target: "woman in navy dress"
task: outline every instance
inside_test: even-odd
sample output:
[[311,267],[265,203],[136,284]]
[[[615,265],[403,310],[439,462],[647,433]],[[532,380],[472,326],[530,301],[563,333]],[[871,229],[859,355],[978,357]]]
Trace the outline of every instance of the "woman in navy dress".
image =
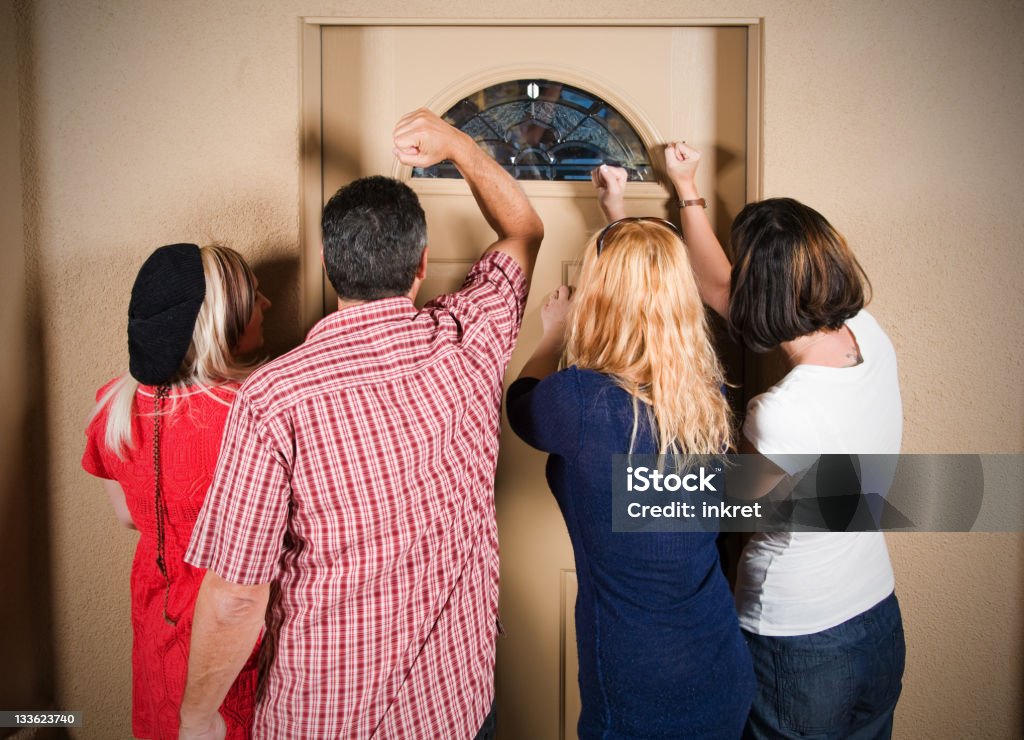
[[[587,244],[578,288],[572,300],[565,285],[549,297],[542,310],[543,339],[508,392],[507,407],[511,426],[528,444],[548,453],[547,480],[563,514],[573,546],[578,583],[576,619],[581,707],[578,729],[580,738],[739,738],[755,689],[750,656],[742,638],[730,590],[720,568],[714,532],[614,532],[612,525],[612,456],[618,454],[718,454],[731,440],[729,409],[722,393],[723,373],[710,342],[703,309],[682,240],[672,224],[655,219],[624,219],[613,222]],[[557,369],[564,354],[566,370]]]

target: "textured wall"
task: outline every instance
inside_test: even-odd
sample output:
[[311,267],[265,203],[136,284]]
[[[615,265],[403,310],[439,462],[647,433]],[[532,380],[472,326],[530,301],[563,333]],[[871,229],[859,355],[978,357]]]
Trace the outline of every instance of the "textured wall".
[[[45,496],[40,500],[38,493],[45,491],[45,477],[32,474],[25,455],[43,430],[38,389],[32,381],[39,369],[40,349],[38,342],[28,343],[30,325],[39,319],[28,298],[23,230],[23,194],[20,150],[21,132],[18,98],[18,72],[15,13],[12,3],[0,4],[0,99],[6,107],[0,121],[0,327],[0,345],[8,350],[0,353],[0,388],[19,390],[0,402],[0,594],[0,667],[0,707],[43,707],[52,694],[49,623],[46,548],[34,545],[41,538],[45,544],[46,519]],[[32,557],[34,550],[42,557]]]
[[[447,0],[396,2],[60,2],[19,3],[27,278],[42,321],[47,435],[39,475],[48,481],[49,528],[59,706],[89,713],[84,737],[109,738],[129,735],[129,642],[127,581],[134,535],[118,528],[98,484],[78,469],[83,424],[96,387],[122,369],[127,291],[143,255],[159,244],[181,240],[223,240],[252,258],[275,304],[267,329],[277,350],[298,340],[298,110],[299,16],[502,16],[514,7]],[[1024,388],[1020,385],[1024,312],[1017,282],[1024,267],[1020,133],[1024,128],[1024,59],[1019,47],[1024,11],[1019,2],[769,2],[765,0],[625,3],[594,0],[587,2],[520,2],[513,9],[524,16],[765,17],[764,194],[797,196],[821,210],[847,235],[875,284],[874,312],[891,333],[899,353],[905,398],[907,451],[1024,452]],[[909,661],[897,728],[899,737],[1017,737],[1021,726],[1024,570],[1021,535],[901,535],[890,539],[908,631]]]

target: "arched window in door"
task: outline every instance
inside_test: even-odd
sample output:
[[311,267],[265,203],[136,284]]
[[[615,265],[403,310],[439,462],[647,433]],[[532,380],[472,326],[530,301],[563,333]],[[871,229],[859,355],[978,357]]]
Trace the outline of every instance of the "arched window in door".
[[[626,119],[607,102],[589,92],[562,82],[540,79],[520,79],[494,84],[465,97],[444,113],[443,118],[466,133],[518,180],[550,180],[559,181],[590,180],[590,169],[604,163],[623,167],[628,171],[630,181],[649,181],[654,179],[649,157],[640,137]],[[412,177],[461,179],[457,169],[449,160],[427,168],[414,168]]]

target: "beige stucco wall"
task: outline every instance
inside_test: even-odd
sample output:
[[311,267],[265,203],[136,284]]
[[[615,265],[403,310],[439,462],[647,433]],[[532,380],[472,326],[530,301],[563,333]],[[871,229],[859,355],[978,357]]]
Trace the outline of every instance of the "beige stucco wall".
[[[764,193],[804,199],[826,214],[848,237],[875,283],[874,313],[890,331],[899,353],[905,402],[907,451],[1023,452],[1024,448],[1024,311],[1018,281],[1024,267],[1021,172],[1024,123],[1024,7],[1018,2],[770,2],[766,0],[624,3],[605,0],[481,4],[451,0],[366,1],[66,2],[19,3],[21,154],[25,168],[26,278],[41,320],[46,435],[39,506],[49,507],[47,551],[51,552],[57,706],[87,712],[82,738],[128,737],[130,684],[127,580],[135,535],[118,528],[99,485],[79,470],[83,423],[96,388],[124,365],[124,312],[134,271],[147,250],[170,241],[220,239],[252,257],[275,305],[267,329],[276,350],[299,340],[298,263],[299,183],[298,142],[299,16],[577,15],[617,17],[631,12],[654,17],[764,17]],[[909,658],[896,732],[901,737],[1017,737],[1021,731],[1024,651],[1024,539],[1019,535],[895,535],[890,540],[908,632]],[[5,405],[22,397],[16,385],[5,388]],[[13,57],[7,32],[2,63]]]
[[40,384],[34,381],[42,359],[39,342],[29,340],[40,317],[31,300],[35,287],[28,284],[24,243],[21,130],[18,100],[19,73],[13,5],[0,4],[0,100],[6,104],[0,120],[0,348],[0,388],[15,391],[4,395],[0,404],[0,597],[0,669],[0,708],[42,706],[52,693],[52,669],[49,601],[45,575],[49,570],[47,549],[35,546],[38,539],[45,539],[48,516],[45,495],[45,476],[34,475],[27,457],[43,434]]

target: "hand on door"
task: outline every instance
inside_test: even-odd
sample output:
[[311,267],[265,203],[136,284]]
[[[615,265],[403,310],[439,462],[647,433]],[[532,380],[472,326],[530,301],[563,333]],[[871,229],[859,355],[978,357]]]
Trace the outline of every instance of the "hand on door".
[[475,143],[465,134],[447,123],[431,111],[422,108],[404,115],[397,123],[393,131],[394,143],[393,154],[404,164],[416,167],[427,167],[445,160],[457,160],[460,148],[468,146],[476,147]]
[[625,183],[628,179],[628,174],[625,168],[605,165],[603,164],[591,171],[592,181],[598,194],[598,202],[607,220],[611,222],[625,217],[624,198]]
[[543,331],[541,339],[531,356],[524,365],[518,377],[534,378],[540,380],[556,372],[565,347],[567,322],[572,303],[572,290],[569,286],[563,285],[547,296],[541,310],[541,318]]
[[563,284],[547,297],[541,309],[541,318],[544,336],[558,337],[559,341],[564,341],[565,328],[572,303],[572,288]]

